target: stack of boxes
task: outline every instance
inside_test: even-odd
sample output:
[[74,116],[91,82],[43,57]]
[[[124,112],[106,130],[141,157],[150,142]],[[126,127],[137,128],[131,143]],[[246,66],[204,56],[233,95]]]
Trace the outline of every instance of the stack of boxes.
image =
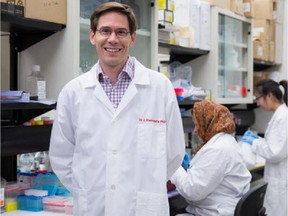
[[[167,24],[167,19],[165,22],[165,31],[170,30],[170,44],[173,44],[185,47],[196,48],[203,50],[210,50],[210,5],[206,2],[202,2],[199,0],[175,0],[175,11],[173,7],[173,23],[169,23],[169,27]],[[164,30],[159,29],[160,42],[161,41],[165,42],[163,35]],[[159,15],[163,9],[159,3],[162,1],[158,1]],[[160,16],[158,16],[158,23],[162,21]],[[169,3],[168,8],[169,10]],[[165,40],[168,41],[168,39]]]
[[175,9],[174,0],[159,0],[158,3],[158,25],[163,28],[172,26],[172,24],[174,20],[174,11]]
[[221,8],[229,10],[239,15],[244,15],[243,2],[246,0],[202,0],[200,1],[207,2],[212,6],[217,6]]
[[[181,0],[175,1],[175,9],[171,10],[171,4],[172,0],[158,0],[159,14],[159,22],[166,27],[168,23],[170,25],[174,24],[177,26],[180,22],[183,27],[184,24],[186,32],[187,26],[192,29],[192,43],[185,43],[190,47],[203,49],[199,43],[198,39],[203,38],[201,34],[199,38],[200,27],[203,33],[203,26],[200,21],[201,25],[195,26],[195,23],[198,24],[198,18],[207,17],[199,13],[199,11],[194,8],[201,8],[202,3],[209,3],[210,6],[216,6],[233,12],[238,15],[244,16],[252,20],[253,50],[253,55],[254,59],[262,60],[275,63],[281,63],[282,50],[281,43],[282,38],[281,35],[281,28],[283,16],[281,13],[282,10],[277,10],[277,7],[281,6],[282,0]],[[186,3],[186,8],[178,8],[179,4],[183,7]],[[204,27],[210,28],[210,24]],[[209,50],[209,46],[203,48]],[[173,11],[174,11],[174,18],[173,15]],[[182,45],[177,43],[176,43],[178,45]]]
[[277,2],[274,0],[255,0],[255,8],[256,8],[254,17],[253,22],[253,55],[255,59],[257,59],[271,62],[275,62],[275,46],[276,30],[277,20],[276,16]]

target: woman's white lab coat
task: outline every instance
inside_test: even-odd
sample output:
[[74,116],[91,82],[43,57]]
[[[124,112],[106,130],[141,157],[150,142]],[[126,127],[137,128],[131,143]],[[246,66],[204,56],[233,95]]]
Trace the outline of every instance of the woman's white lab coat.
[[183,129],[180,112],[173,87],[169,79],[161,74],[146,68],[133,58],[135,62],[135,76],[125,93],[116,111],[96,78],[96,70],[95,66],[88,72],[69,82],[60,93],[57,103],[57,114],[53,126],[49,151],[52,168],[64,185],[73,193],[74,201],[74,215],[81,216],[156,216],[169,216],[169,208],[167,195],[166,182],[181,164],[184,156],[185,146]]
[[185,211],[197,216],[233,216],[236,205],[241,197],[248,191],[250,187],[251,175],[246,166],[238,149],[238,144],[232,135],[223,133],[218,133],[211,138],[197,153],[191,160],[189,168],[186,172],[181,166],[171,178],[171,182],[176,185],[176,187],[180,194],[186,199],[189,204]]
[[253,141],[252,150],[261,156],[266,160],[264,172],[264,180],[268,182],[268,184],[264,202],[268,216],[288,216],[287,208],[288,184],[287,185],[288,177],[287,171],[288,169],[288,110],[287,105],[283,104],[277,108],[268,124],[265,134],[264,139],[260,138]]

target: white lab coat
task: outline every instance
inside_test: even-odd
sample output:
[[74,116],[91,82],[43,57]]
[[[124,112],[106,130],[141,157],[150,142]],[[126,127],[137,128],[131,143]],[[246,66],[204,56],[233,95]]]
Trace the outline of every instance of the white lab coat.
[[288,115],[288,110],[287,105],[283,104],[277,108],[268,124],[267,128],[265,132],[265,137],[257,139],[253,141],[252,150],[258,154],[266,160],[264,172],[264,180],[268,182],[264,204],[268,216],[288,216],[287,208],[287,204],[288,188],[287,184],[288,178]]
[[169,216],[169,209],[166,182],[181,164],[185,150],[185,145],[183,129],[180,112],[173,87],[168,78],[157,72],[146,68],[134,58],[135,64],[135,76],[125,93],[116,111],[96,78],[96,70],[95,66],[88,72],[69,82],[60,93],[57,103],[57,113],[52,130],[49,154],[52,167],[62,183],[73,193],[74,201],[74,215],[79,216],[157,216]]
[[186,211],[194,215],[209,216],[233,216],[235,208],[239,200],[250,188],[251,175],[246,166],[239,151],[238,144],[232,135],[223,133],[218,133],[211,138],[197,153],[191,160],[189,168],[187,172],[181,167],[175,172],[171,178],[171,182],[176,185],[176,187],[180,194],[186,199],[189,204],[186,209]]

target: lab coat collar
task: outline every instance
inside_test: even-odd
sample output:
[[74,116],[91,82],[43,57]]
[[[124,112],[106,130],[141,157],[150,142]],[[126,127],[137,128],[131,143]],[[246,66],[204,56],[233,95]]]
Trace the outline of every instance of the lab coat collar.
[[134,79],[133,79],[135,84],[144,85],[148,85],[150,84],[149,73],[146,72],[149,70],[151,69],[149,69],[144,66],[134,57],[132,57],[135,63],[135,72]]

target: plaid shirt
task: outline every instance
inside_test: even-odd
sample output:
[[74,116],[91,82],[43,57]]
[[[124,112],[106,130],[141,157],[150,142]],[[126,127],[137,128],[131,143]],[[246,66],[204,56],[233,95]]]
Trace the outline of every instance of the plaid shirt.
[[98,63],[99,71],[98,78],[101,85],[108,97],[112,103],[115,110],[116,110],[125,92],[134,76],[134,70],[135,68],[134,61],[129,57],[126,64],[121,72],[118,76],[118,79],[116,83],[112,83],[110,79],[105,74],[99,64]]

